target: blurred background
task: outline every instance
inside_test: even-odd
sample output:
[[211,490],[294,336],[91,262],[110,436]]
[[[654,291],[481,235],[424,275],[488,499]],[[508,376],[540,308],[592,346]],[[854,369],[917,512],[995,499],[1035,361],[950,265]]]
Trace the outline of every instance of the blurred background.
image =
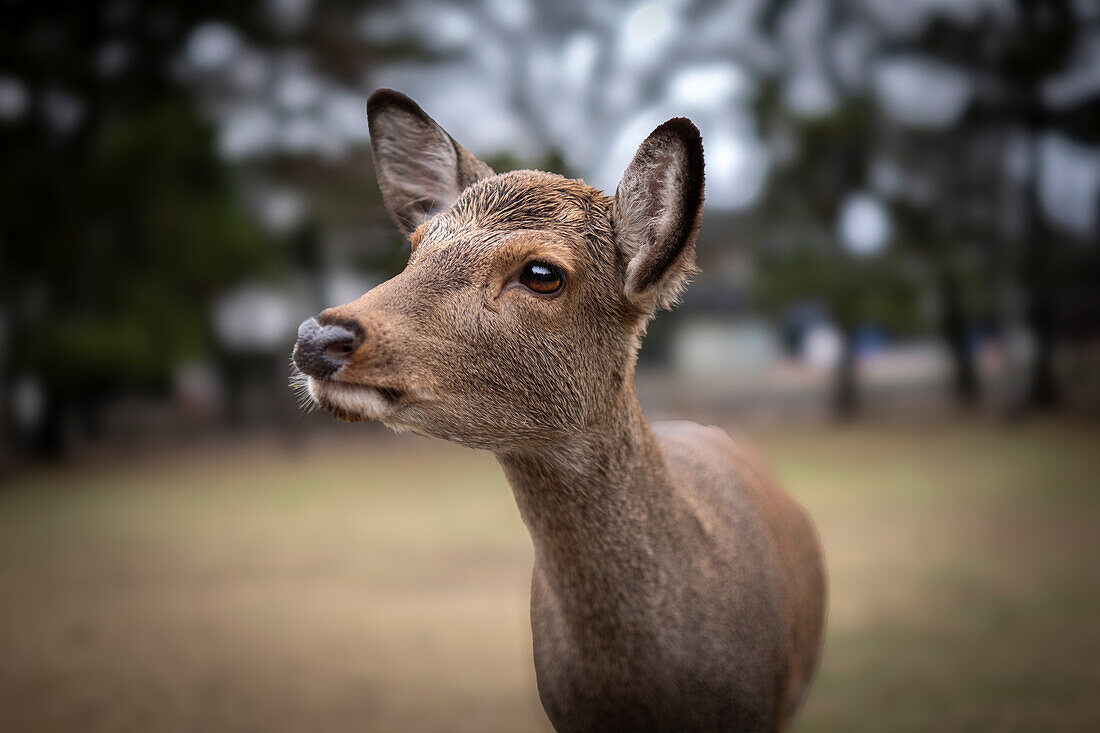
[[822,669],[799,730],[1095,730],[1100,727],[1100,570],[1100,157],[1100,3],[1089,0],[358,1],[118,2],[0,2],[0,728],[7,730],[547,730],[534,688],[527,614],[530,545],[492,456],[301,412],[286,382],[296,324],[320,310],[352,299],[402,269],[408,248],[382,209],[370,159],[364,100],[375,87],[390,86],[411,95],[460,142],[499,171],[530,166],[580,178],[610,193],[641,140],[665,118],[688,115],[703,131],[708,192],[697,256],[702,270],[680,307],[653,322],[639,360],[638,389],[651,417],[674,416],[722,425],[758,446],[820,526],[832,577],[831,619]]

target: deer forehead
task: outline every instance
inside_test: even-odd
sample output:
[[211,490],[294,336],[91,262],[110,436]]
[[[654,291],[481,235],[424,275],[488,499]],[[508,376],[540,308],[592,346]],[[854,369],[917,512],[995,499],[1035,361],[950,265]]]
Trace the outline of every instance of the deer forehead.
[[443,247],[461,246],[474,251],[489,251],[515,239],[512,234],[524,231],[528,240],[536,238],[537,231],[546,233],[546,239],[580,244],[588,228],[591,210],[607,207],[594,206],[602,196],[599,192],[579,181],[566,179],[558,175],[533,171],[514,171],[482,180],[465,189],[449,210],[427,221],[413,232],[411,240],[414,262],[429,251]]
[[458,278],[469,284],[480,283],[497,279],[532,261],[550,262],[563,270],[567,276],[574,276],[584,271],[587,264],[582,258],[584,248],[578,238],[550,229],[503,231],[469,227],[458,228],[445,226],[438,228],[434,234],[425,236],[410,259],[409,267],[420,272],[433,271],[442,276]]

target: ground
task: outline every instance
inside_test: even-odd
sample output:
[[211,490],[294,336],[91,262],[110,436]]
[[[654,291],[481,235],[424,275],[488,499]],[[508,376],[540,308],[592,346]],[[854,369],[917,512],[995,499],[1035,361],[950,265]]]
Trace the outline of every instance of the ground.
[[[499,469],[490,456],[444,444],[368,430],[337,438],[314,438],[299,452],[260,442],[34,468],[7,478],[0,495],[0,729],[18,731],[183,731],[204,730],[523,731],[548,729],[535,693],[528,624],[529,542]],[[793,494],[809,508],[821,530],[831,577],[830,617],[823,666],[796,728],[802,731],[1100,730],[1100,625],[1096,620],[1100,597],[1100,424],[1044,420],[1015,425],[986,423],[773,428],[748,434]]]

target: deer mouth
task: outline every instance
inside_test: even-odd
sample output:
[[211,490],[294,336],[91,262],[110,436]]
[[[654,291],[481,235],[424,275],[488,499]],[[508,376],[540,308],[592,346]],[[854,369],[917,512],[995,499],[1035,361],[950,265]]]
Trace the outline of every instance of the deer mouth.
[[308,387],[309,393],[316,403],[330,412],[339,419],[352,422],[356,421],[385,420],[400,408],[407,392],[397,388],[335,380],[319,380],[311,377]]

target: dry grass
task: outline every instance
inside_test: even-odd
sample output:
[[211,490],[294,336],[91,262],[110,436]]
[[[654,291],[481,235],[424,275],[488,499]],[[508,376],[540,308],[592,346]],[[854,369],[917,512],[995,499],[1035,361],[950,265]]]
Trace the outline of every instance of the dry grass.
[[[0,729],[107,731],[277,730],[512,731],[547,729],[534,689],[526,611],[530,549],[506,485],[491,457],[446,445],[373,433],[362,442],[315,446],[295,457],[258,445],[30,471],[0,489]],[[826,546],[832,582],[830,626],[823,668],[798,728],[808,731],[1100,730],[1100,629],[1098,625],[1100,533],[1100,427],[1051,421],[1012,427],[979,424],[771,431],[755,438],[782,478],[816,517]]]

